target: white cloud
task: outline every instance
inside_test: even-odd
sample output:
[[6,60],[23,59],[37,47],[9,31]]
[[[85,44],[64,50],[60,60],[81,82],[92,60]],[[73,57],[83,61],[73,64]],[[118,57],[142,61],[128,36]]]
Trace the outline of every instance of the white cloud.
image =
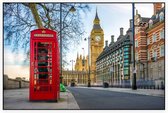
[[24,66],[26,67],[15,65],[5,65],[4,68],[4,74],[8,75],[9,78],[11,78],[22,77],[20,78],[25,77],[27,79],[29,79],[29,66]]

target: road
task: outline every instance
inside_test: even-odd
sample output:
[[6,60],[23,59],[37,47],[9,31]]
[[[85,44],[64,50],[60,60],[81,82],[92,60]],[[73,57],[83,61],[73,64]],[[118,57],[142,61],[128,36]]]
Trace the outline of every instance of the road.
[[133,94],[120,92],[108,91],[99,90],[86,88],[70,87],[68,88],[74,96],[80,108],[80,109],[85,110],[106,110],[106,109],[109,110],[164,110],[165,108],[165,98],[163,97],[150,96],[137,94]]

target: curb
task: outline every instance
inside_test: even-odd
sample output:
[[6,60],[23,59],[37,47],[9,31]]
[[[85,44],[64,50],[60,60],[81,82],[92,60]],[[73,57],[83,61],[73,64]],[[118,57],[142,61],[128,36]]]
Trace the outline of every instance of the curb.
[[79,106],[76,101],[74,97],[70,91],[68,90],[67,89],[67,95],[68,97],[67,101],[68,105],[67,106],[68,108],[66,109],[74,109],[79,110],[80,109]]
[[[133,91],[130,89],[118,89],[104,88],[99,88],[91,87],[87,89],[89,89],[103,90],[109,91],[120,92],[124,93],[137,94],[141,95],[154,96],[161,97],[165,97],[164,93],[156,93],[158,92],[154,93],[150,92],[147,90],[146,91],[148,92],[143,92],[146,90],[139,92],[141,89],[138,90],[138,89],[134,91]],[[86,87],[77,87],[80,88],[88,88]]]

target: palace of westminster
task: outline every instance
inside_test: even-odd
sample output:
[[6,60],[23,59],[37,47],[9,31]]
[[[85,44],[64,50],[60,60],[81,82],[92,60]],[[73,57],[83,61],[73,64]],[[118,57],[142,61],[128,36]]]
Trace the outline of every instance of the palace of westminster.
[[164,84],[165,74],[165,17],[164,19],[165,11],[165,7],[160,3],[154,3],[153,8],[154,14],[151,15],[151,17],[141,17],[137,10],[134,17],[135,37],[134,42],[135,40],[135,51],[133,51],[133,47],[132,27],[133,23],[131,19],[129,20],[130,26],[125,35],[123,32],[124,28],[120,27],[120,34],[118,37],[116,42],[114,42],[114,35],[111,36],[111,41],[108,45],[108,41],[106,41],[104,46],[104,32],[100,24],[100,19],[96,10],[96,15],[93,23],[93,27],[89,37],[90,45],[90,67],[88,59],[89,60],[88,56],[84,56],[77,54],[75,65],[75,70],[63,70],[63,84],[70,85],[72,81],[79,85],[88,85],[88,74],[90,78],[91,85],[103,85],[104,81],[105,82],[112,86],[119,85],[131,84],[133,72],[133,54],[135,54],[136,77],[137,81],[137,85],[141,83],[148,82],[153,83],[159,87]]

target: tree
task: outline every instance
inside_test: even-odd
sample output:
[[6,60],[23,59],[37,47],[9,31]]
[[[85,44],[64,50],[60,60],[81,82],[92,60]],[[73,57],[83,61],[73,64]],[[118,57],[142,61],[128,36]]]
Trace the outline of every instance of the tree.
[[[46,28],[54,30],[58,32],[58,37],[59,35],[60,27],[60,3],[4,3],[4,29],[5,41],[6,41],[13,47],[13,51],[17,53],[21,46],[25,51],[27,55],[27,61],[29,58],[29,49],[30,31],[39,28]],[[63,65],[65,65],[66,61],[66,54],[73,43],[73,45],[78,44],[84,33],[83,25],[81,19],[81,13],[79,12],[83,11],[84,12],[89,11],[89,6],[85,4],[66,3],[62,5],[63,30],[62,28],[63,40]],[[69,10],[73,5],[76,9],[76,13],[70,13]]]

